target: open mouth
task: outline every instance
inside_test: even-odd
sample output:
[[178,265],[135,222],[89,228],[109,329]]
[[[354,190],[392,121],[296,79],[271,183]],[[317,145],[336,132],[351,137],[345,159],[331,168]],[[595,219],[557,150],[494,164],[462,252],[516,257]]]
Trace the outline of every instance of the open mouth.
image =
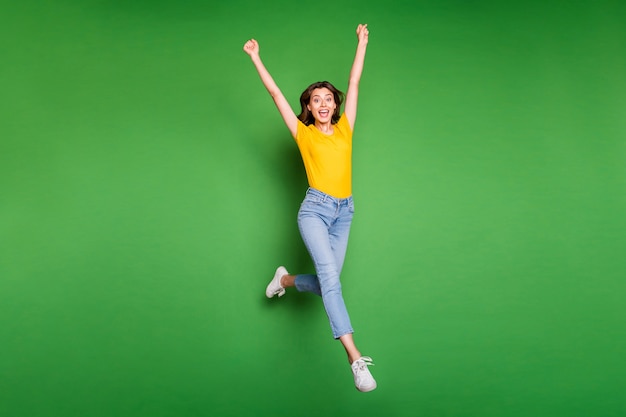
[[330,110],[320,110],[319,113],[320,117],[324,118],[328,117],[330,112],[328,111]]

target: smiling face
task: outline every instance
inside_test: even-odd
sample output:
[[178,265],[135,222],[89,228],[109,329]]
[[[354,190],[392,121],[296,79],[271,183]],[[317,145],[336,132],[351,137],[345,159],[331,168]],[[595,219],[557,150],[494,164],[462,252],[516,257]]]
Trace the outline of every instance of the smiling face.
[[303,92],[300,97],[301,113],[296,117],[307,126],[313,124],[325,124],[329,122],[333,124],[338,122],[341,116],[340,111],[345,95],[328,81],[318,81],[308,86]]
[[317,88],[312,91],[309,103],[307,107],[317,122],[322,123],[331,123],[333,115],[337,106],[332,91],[325,87],[323,88]]

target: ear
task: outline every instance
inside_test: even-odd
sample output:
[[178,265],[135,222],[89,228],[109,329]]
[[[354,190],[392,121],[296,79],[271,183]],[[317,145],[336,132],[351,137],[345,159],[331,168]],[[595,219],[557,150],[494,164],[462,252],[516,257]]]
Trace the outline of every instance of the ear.
[[307,104],[307,108],[310,112],[311,110],[310,105]]

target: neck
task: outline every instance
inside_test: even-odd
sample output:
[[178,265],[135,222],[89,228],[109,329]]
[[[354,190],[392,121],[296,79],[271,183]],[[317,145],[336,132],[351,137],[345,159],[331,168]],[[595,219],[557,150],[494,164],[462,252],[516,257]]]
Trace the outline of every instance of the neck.
[[330,134],[334,132],[333,126],[331,121],[323,123],[316,120],[315,123],[315,127],[322,132],[326,134]]

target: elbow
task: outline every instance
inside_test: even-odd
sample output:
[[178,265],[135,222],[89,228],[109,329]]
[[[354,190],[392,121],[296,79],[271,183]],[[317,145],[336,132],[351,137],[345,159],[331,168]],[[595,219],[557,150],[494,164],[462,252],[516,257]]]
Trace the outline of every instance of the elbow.
[[273,99],[275,99],[279,98],[282,94],[281,90],[276,86],[271,86],[267,88],[269,94],[270,94]]

